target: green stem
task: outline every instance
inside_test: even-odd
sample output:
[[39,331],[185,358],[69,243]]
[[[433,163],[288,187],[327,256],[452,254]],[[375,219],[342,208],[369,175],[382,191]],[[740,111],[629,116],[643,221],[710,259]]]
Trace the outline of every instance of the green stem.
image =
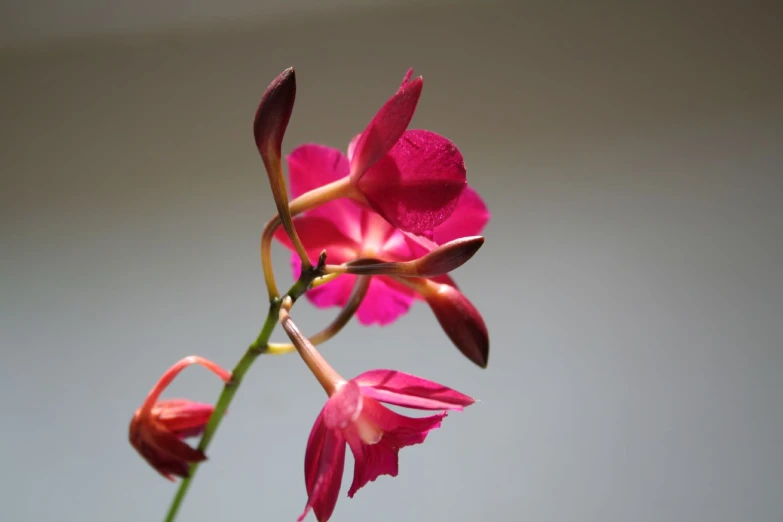
[[[249,347],[232,372],[232,379],[225,385],[199,443],[198,449],[205,452],[223,418],[226,411],[238,389],[244,376],[247,372],[256,358],[266,351],[269,339],[277,323],[282,299],[276,298],[271,301],[269,311],[261,331],[255,342]],[[165,522],[174,522],[180,507],[198,468],[199,463],[192,463],[190,467],[188,477],[183,479],[175,495],[165,518]],[[322,274],[323,258],[317,267],[312,267],[304,271],[298,280],[289,290],[287,294],[294,301],[306,292],[313,280]]]

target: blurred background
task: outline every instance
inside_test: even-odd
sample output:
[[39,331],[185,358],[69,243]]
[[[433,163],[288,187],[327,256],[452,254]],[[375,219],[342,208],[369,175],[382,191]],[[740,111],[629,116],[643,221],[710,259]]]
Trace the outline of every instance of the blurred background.
[[[162,372],[187,353],[204,355],[230,368],[257,334],[267,308],[257,249],[261,227],[275,211],[251,132],[253,114],[266,85],[288,65],[297,68],[298,96],[283,152],[308,141],[344,148],[394,90],[409,66],[426,79],[413,127],[431,129],[454,140],[466,158],[470,183],[480,191],[493,213],[482,251],[454,276],[485,317],[491,334],[490,368],[480,371],[455,351],[421,302],[390,328],[351,326],[323,349],[327,358],[347,378],[370,368],[394,368],[431,378],[481,399],[480,403],[450,418],[421,445],[401,451],[399,478],[382,477],[348,500],[345,483],[333,520],[526,520],[540,522],[783,521],[783,95],[783,10],[778,2],[474,2],[263,0],[139,2],[11,0],[0,5],[0,412],[0,519],[10,521],[160,521],[176,488],[149,469],[126,441],[129,418]],[[296,355],[260,358],[246,379],[183,505],[182,521],[294,520],[306,503],[302,466],[307,435],[326,396]],[[220,382],[201,369],[188,369],[167,394],[214,402]],[[301,302],[293,314],[304,331],[315,332],[335,315]],[[291,281],[287,253],[279,248],[274,253],[281,287]]]

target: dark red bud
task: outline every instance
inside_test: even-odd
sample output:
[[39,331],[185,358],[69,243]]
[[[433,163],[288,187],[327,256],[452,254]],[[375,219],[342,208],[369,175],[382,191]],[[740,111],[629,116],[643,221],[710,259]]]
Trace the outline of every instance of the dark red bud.
[[329,271],[333,273],[346,273],[358,275],[385,275],[405,277],[435,277],[447,274],[467,262],[478,250],[484,244],[484,238],[480,236],[473,236],[453,240],[437,247],[420,258],[405,262],[384,262],[378,259],[366,258],[358,259],[339,267],[331,267]]
[[267,88],[261,99],[254,121],[254,134],[257,147],[263,158],[268,155],[280,157],[283,138],[286,129],[293,109],[296,93],[296,82],[294,68],[288,68],[279,75]]
[[482,368],[486,368],[488,363],[489,347],[488,331],[481,315],[471,302],[458,290],[451,286],[443,284],[438,286],[438,289],[424,296],[434,313],[444,331],[459,350],[470,360]]

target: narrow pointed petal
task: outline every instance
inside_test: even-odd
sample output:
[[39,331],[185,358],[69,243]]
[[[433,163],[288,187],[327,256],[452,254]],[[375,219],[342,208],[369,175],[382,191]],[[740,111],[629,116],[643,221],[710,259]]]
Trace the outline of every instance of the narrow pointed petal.
[[317,144],[305,144],[297,147],[287,156],[291,194],[293,198],[299,197],[305,193],[345,177],[349,174],[349,163],[347,158],[339,149]]
[[201,403],[180,399],[170,399],[160,401],[156,404],[154,412],[156,412],[158,420],[170,431],[180,438],[197,436],[202,433],[214,410],[214,406],[210,404]]
[[472,237],[461,237],[443,244],[413,262],[415,267],[413,271],[415,276],[420,277],[432,277],[444,275],[458,268],[471,259],[474,254],[480,249],[484,242],[484,238],[480,236],[474,236]]
[[[357,311],[358,318],[361,323],[367,325],[373,324],[386,325],[392,323],[401,316],[408,312],[414,300],[414,292],[385,277],[373,277],[366,295]],[[346,277],[357,277],[344,275],[339,277],[335,282]]]
[[413,68],[409,68],[402,80],[401,85],[401,86],[405,86],[406,84],[410,83],[413,73]]
[[488,362],[489,348],[488,331],[481,315],[472,303],[457,289],[449,285],[441,284],[435,292],[425,294],[424,298],[431,308],[444,331],[459,350],[469,359],[482,368],[486,368]]
[[438,383],[409,374],[393,370],[378,369],[362,373],[351,381],[360,385],[363,395],[384,403],[424,410],[454,410],[461,411],[464,407],[475,403],[474,399],[457,391]]
[[275,203],[283,225],[291,236],[295,235],[288,206],[288,197],[286,183],[282,172],[281,147],[284,135],[293,109],[296,93],[296,80],[293,68],[289,68],[282,72],[267,88],[262,97],[254,119],[254,135],[256,144],[266,169]]
[[175,434],[156,424],[151,424],[147,429],[147,438],[151,444],[163,452],[179,460],[186,462],[200,462],[207,459],[202,451],[192,447]]
[[431,416],[415,418],[405,416],[392,411],[370,397],[365,397],[362,414],[385,432],[383,437],[395,442],[396,447],[403,447],[418,444],[424,441],[429,431],[440,427],[442,420],[448,414],[442,413]]
[[[293,220],[300,238],[310,256],[317,258],[322,250],[327,250],[327,260],[337,263],[355,258],[356,252],[361,248],[353,239],[347,236],[338,228],[333,220],[324,217],[312,215],[304,215]],[[275,238],[284,246],[290,250],[294,250],[293,244],[284,230],[278,229],[275,233]]]
[[462,155],[452,142],[430,131],[418,130],[406,132],[389,153],[381,158],[356,182],[356,186],[372,208],[392,224],[404,231],[419,233],[433,229],[449,218],[456,206],[460,196],[466,185],[466,171]]
[[369,482],[376,480],[380,475],[388,475],[394,477],[398,476],[398,447],[389,444],[385,437],[375,444],[364,444],[356,434],[347,434],[346,439],[354,457],[354,475],[352,483],[347,495],[352,498],[358,490]]
[[326,427],[321,412],[314,425],[309,438],[305,458],[305,480],[308,497],[307,505],[297,521],[302,521],[312,508],[319,522],[325,522],[331,517],[338,498],[344,468],[345,452],[345,441],[338,430],[331,430]]
[[352,151],[351,160],[351,175],[356,181],[377,161],[389,151],[401,137],[412,119],[420,96],[423,84],[423,78],[419,77],[413,80],[403,83],[396,93],[382,106],[362,133],[360,137]]
[[[339,150],[329,147],[313,144],[308,144],[295,148],[287,158],[292,198],[296,198],[308,192],[343,178],[348,175],[349,169],[348,159]],[[341,198],[327,203],[306,212],[308,216],[318,216],[331,220],[342,233],[356,241],[361,240],[360,223],[363,210],[361,205],[347,198]],[[303,241],[308,249],[307,242]]]
[[432,231],[433,240],[440,245],[461,237],[480,235],[490,218],[490,213],[480,195],[471,186],[466,186],[451,216]]
[[282,141],[293,109],[296,93],[296,80],[293,68],[288,68],[275,78],[267,88],[263,95],[254,119],[254,137],[260,153],[264,156],[272,158],[277,157],[279,162]]
[[189,474],[189,464],[162,451],[145,441],[141,441],[138,445],[134,445],[138,452],[150,466],[165,478],[173,482],[175,476],[186,478]]

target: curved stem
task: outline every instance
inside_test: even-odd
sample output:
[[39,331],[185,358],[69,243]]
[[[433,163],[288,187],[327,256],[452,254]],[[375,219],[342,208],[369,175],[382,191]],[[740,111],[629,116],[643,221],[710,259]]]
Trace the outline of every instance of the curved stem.
[[209,360],[199,356],[187,356],[176,363],[166,371],[149,393],[139,412],[143,414],[149,414],[162,393],[171,383],[182,370],[193,364],[198,364],[206,368],[211,371],[226,383],[230,382],[232,375],[217,364]]
[[[256,340],[250,346],[235,367],[232,373],[232,378],[225,385],[198,445],[198,449],[205,452],[224,416],[245,375],[257,357],[266,351],[268,341],[277,323],[281,304],[281,299],[274,299],[271,303],[267,316],[261,331]],[[182,480],[165,518],[165,522],[174,522],[180,507],[198,468],[198,462],[190,465],[188,477]],[[305,293],[313,279],[319,275],[317,269],[313,268],[303,272],[295,284],[289,289],[287,296],[291,297],[292,302]]]
[[[369,288],[370,280],[370,276],[358,276],[351,297],[346,305],[329,325],[317,333],[310,337],[310,342],[314,345],[322,344],[333,337],[343,329],[354,315],[366,295]],[[268,343],[267,353],[275,355],[289,353],[297,349],[292,343]]]
[[[349,177],[346,177],[310,191],[291,201],[289,205],[290,216],[292,217],[328,202],[343,197],[354,197],[357,192],[351,183]],[[275,232],[282,222],[278,214],[267,222],[262,234],[260,247],[262,267],[265,281],[269,294],[270,301],[278,298],[279,294],[274,276],[271,257],[271,245]]]

